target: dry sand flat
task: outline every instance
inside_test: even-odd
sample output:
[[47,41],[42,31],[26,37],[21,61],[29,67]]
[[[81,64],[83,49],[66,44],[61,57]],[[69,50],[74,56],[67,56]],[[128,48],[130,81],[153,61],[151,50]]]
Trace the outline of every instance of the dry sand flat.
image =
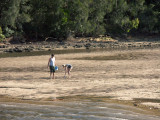
[[[98,52],[82,53],[63,54],[55,55],[56,59],[56,63],[59,67],[59,69],[56,73],[56,79],[52,80],[49,77],[49,73],[47,68],[47,64],[49,57],[48,55],[23,57],[1,58],[0,61],[0,95],[10,96],[13,97],[27,99],[55,99],[56,97],[65,96],[84,95],[105,96],[109,96],[114,98],[112,99],[127,100],[132,100],[136,99],[142,102],[143,104],[160,108],[160,49],[144,49],[142,50],[131,50]],[[69,63],[73,65],[72,77],[69,79],[64,79],[64,72],[61,65],[65,63]]]

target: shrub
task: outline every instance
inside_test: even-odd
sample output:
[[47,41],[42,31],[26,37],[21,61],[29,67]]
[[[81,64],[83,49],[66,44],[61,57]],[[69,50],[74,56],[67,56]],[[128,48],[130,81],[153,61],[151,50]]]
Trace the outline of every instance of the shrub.
[[5,37],[2,33],[2,28],[0,26],[0,41],[4,41],[2,40],[6,38]]

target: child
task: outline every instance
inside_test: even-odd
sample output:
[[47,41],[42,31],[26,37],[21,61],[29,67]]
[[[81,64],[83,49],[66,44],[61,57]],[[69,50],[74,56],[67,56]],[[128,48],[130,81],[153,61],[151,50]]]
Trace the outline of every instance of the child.
[[70,73],[72,69],[73,68],[71,64],[64,64],[62,65],[65,71],[65,76],[63,77],[66,77],[66,73],[68,73],[68,77],[70,78]]

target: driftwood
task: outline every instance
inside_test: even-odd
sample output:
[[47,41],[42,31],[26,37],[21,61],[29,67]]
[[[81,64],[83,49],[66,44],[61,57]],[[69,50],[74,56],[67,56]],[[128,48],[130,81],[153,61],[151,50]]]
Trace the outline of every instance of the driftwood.
[[46,39],[45,37],[45,41],[46,41],[51,38],[54,38],[52,37],[47,37]]

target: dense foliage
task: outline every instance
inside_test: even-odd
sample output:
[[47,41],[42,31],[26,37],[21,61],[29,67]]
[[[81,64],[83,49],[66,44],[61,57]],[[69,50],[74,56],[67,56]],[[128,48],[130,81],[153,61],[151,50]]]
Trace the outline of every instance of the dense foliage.
[[31,38],[43,38],[50,37],[61,38],[65,38],[71,35],[74,36],[95,36],[109,34],[114,34],[119,35],[123,34],[140,33],[160,33],[160,0],[1,0],[0,5],[0,25],[5,36],[8,37],[15,35],[20,35],[27,36]]
[[4,41],[2,40],[6,37],[2,34],[2,30],[0,26],[0,41]]

